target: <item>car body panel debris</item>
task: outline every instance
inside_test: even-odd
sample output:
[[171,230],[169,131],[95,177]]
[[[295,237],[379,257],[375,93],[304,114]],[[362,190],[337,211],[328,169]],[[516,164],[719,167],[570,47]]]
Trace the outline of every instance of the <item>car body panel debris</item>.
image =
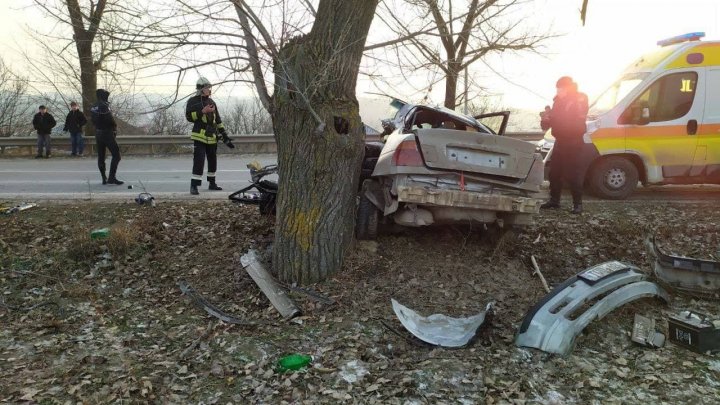
[[665,335],[656,330],[655,320],[636,314],[635,315],[633,331],[631,337],[632,341],[641,345],[653,348],[659,348],[663,347],[666,339]]
[[6,215],[7,215],[22,211],[35,207],[37,207],[37,204],[33,203],[23,203],[12,207],[7,207],[9,208],[4,207],[0,208],[1,212]]
[[255,250],[249,250],[246,254],[241,257],[241,263],[244,268],[259,287],[263,293],[267,296],[271,303],[285,319],[290,319],[301,314],[300,310],[281,287],[276,283],[274,279],[259,261]]
[[493,310],[494,304],[493,302],[487,304],[485,310],[473,316],[465,318],[455,318],[440,314],[435,314],[425,317],[419,314],[411,309],[404,306],[394,299],[391,300],[394,312],[404,327],[411,333],[423,341],[435,345],[449,347],[462,347],[469,343],[476,334],[477,330],[485,321],[488,312]]
[[684,311],[676,316],[670,316],[668,320],[669,330],[669,340],[673,343],[699,353],[704,353],[710,351],[716,351],[720,350],[720,320],[712,320],[709,316],[692,311]]
[[247,165],[250,171],[251,179],[251,184],[244,188],[233,193],[228,196],[230,200],[244,204],[258,205],[260,214],[263,215],[274,215],[276,211],[276,203],[278,188],[278,184],[277,180],[263,179],[268,176],[275,178],[278,172],[278,165],[273,165],[261,166],[259,162],[254,161]]
[[203,296],[198,293],[186,282],[182,280],[178,282],[178,286],[182,293],[184,295],[188,296],[198,308],[205,310],[208,314],[217,318],[226,323],[240,325],[256,325],[259,323],[247,321],[228,314],[207,301]]
[[670,255],[665,253],[658,248],[654,237],[650,242],[650,247],[656,258],[654,266],[655,275],[664,283],[668,286],[678,291],[694,295],[700,295],[704,297],[712,297],[717,298],[720,293],[720,262],[716,261],[691,258],[687,257]]
[[647,277],[634,266],[616,261],[610,261],[588,268],[562,283],[533,307],[527,314],[520,328],[516,341],[516,346],[537,348],[546,352],[566,355],[572,351],[576,338],[586,326],[596,319],[600,319],[617,308],[629,302],[646,297],[658,297],[669,303],[669,296],[663,289],[654,283],[646,281]]

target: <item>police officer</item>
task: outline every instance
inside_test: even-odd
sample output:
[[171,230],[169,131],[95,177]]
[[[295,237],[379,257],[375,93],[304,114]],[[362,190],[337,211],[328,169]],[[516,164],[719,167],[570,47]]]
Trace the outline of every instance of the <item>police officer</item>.
[[555,140],[552,152],[549,177],[550,183],[550,200],[541,205],[541,209],[553,209],[560,208],[560,198],[564,180],[568,182],[571,190],[573,201],[572,214],[582,214],[582,192],[585,164],[581,161],[588,108],[588,100],[586,95],[578,91],[577,85],[569,76],[563,76],[556,83],[557,92],[552,108],[547,107],[541,115],[541,126],[544,131],[552,127],[552,134]]
[[191,135],[194,145],[193,167],[190,191],[191,195],[199,195],[198,188],[201,184],[205,158],[207,158],[208,164],[207,180],[209,184],[209,190],[223,190],[216,183],[217,157],[217,140],[219,135],[224,143],[230,148],[235,148],[227,134],[215,103],[211,98],[211,84],[205,77],[200,77],[196,84],[197,94],[189,99],[186,106],[186,119],[193,123]]
[[[119,147],[116,141],[117,129],[117,125],[111,112],[109,98],[110,93],[104,89],[97,89],[96,94],[97,100],[96,104],[91,107],[91,120],[95,128],[95,135],[98,157],[98,166],[102,180],[102,184],[120,185],[125,183],[117,179],[116,174],[119,162],[121,159]],[[110,150],[112,157],[110,167],[109,177],[106,177],[105,164],[106,148]]]

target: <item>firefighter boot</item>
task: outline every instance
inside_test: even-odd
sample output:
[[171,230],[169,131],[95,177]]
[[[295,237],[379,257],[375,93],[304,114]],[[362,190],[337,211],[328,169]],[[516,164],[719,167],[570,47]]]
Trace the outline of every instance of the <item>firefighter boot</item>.
[[223,190],[222,187],[218,186],[215,181],[210,180],[208,189],[210,190],[217,191],[221,191]]
[[582,204],[581,203],[577,203],[572,205],[574,206],[570,212],[570,213],[575,214],[582,214],[583,210]]
[[191,184],[190,190],[190,194],[193,195],[199,195],[199,192],[197,186],[193,184]]

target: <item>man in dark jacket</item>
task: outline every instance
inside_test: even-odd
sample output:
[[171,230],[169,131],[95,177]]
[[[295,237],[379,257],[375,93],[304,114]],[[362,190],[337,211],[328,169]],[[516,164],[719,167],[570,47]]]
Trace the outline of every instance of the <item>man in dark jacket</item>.
[[43,147],[45,150],[45,158],[51,158],[51,130],[55,127],[56,122],[53,116],[49,113],[44,105],[39,105],[39,112],[33,117],[33,127],[37,132],[37,153],[36,158],[43,158]]
[[552,152],[549,177],[550,183],[550,200],[540,206],[544,209],[559,208],[563,182],[567,181],[570,185],[573,201],[572,213],[577,214],[582,213],[583,162],[579,160],[582,155],[588,108],[588,100],[586,95],[578,91],[577,84],[569,77],[565,76],[556,81],[557,92],[552,109],[547,106],[545,112],[541,113],[541,126],[544,131],[552,127],[552,134],[555,140]]
[[[119,147],[116,141],[117,127],[110,108],[109,97],[109,92],[104,89],[96,89],[97,102],[91,109],[91,119],[95,128],[95,134],[98,157],[98,166],[102,179],[102,184],[122,185],[124,182],[116,179],[116,173],[119,162],[121,159]],[[109,177],[106,177],[105,164],[106,148],[110,150],[112,157],[110,167]]]
[[82,128],[87,122],[86,118],[76,102],[72,101],[70,104],[71,109],[66,118],[63,130],[65,132],[69,131],[71,140],[71,156],[83,156],[84,144]]
[[227,146],[232,149],[234,146],[227,134],[215,103],[211,98],[211,84],[206,78],[202,77],[196,83],[197,94],[188,100],[186,107],[186,119],[194,124],[190,135],[194,145],[194,150],[192,174],[190,192],[193,196],[199,194],[198,188],[201,184],[205,160],[207,157],[208,165],[207,179],[209,183],[209,190],[223,190],[216,183],[217,155],[217,146],[218,134]]

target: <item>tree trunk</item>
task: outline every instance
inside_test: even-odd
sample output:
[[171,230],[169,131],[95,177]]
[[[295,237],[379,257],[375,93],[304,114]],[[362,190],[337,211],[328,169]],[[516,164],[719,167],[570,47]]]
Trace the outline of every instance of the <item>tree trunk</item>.
[[[90,109],[96,101],[97,79],[97,72],[92,53],[92,41],[77,39],[76,46],[80,63],[80,69],[81,91],[82,98],[81,103],[83,112],[89,121],[90,118]],[[95,131],[94,126],[91,124],[84,127],[85,136],[94,136]]]
[[455,110],[457,101],[457,87],[459,76],[459,71],[458,64],[453,62],[448,62],[448,72],[445,83],[445,95],[444,106],[449,109]]
[[320,0],[312,31],[306,36],[295,38],[282,47],[274,62],[275,86],[272,115],[274,130],[278,147],[279,186],[273,263],[280,279],[286,282],[311,283],[324,279],[341,268],[346,250],[352,240],[360,164],[364,150],[364,127],[360,119],[355,89],[360,62],[366,37],[377,6],[377,0]]

